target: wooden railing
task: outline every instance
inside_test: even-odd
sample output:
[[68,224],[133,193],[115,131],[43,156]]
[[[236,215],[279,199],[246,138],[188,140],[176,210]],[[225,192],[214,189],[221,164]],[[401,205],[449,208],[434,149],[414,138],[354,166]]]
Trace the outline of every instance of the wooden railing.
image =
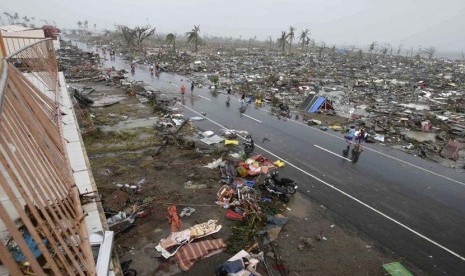
[[7,33],[1,35],[2,39],[2,43],[4,48],[5,56],[7,56],[27,46],[39,41],[43,40],[44,38],[35,37],[19,36],[14,36],[10,35]]
[[[1,61],[0,68],[0,212],[0,259],[13,276],[31,273],[35,275],[95,275],[95,265],[88,238],[78,191],[74,182],[62,133],[60,120],[58,75],[54,51],[50,40],[43,40],[29,46]],[[51,96],[37,88],[37,83],[45,85]]]

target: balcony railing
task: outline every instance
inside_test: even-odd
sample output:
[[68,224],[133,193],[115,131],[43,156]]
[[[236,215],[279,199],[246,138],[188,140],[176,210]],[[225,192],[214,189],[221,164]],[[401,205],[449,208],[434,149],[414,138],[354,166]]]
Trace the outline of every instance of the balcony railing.
[[38,275],[50,274],[57,275],[95,275],[95,265],[88,239],[83,210],[79,198],[79,193],[73,179],[60,123],[60,104],[58,75],[55,56],[51,40],[42,40],[24,48],[5,59],[0,61],[0,230],[0,259],[13,276],[31,273]]

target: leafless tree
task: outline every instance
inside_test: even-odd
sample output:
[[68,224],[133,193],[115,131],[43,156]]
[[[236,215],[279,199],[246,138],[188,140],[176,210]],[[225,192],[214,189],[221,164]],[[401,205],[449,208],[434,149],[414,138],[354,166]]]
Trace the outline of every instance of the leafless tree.
[[386,43],[388,44],[384,44],[380,50],[380,54],[381,53],[383,57],[385,57],[391,48],[390,44]]
[[151,36],[155,33],[156,28],[153,28],[149,25],[145,25],[147,26],[136,26],[134,29],[136,38],[137,46],[141,47],[144,40]]
[[256,36],[253,38],[249,38],[248,43],[248,52],[250,52],[250,50],[252,47],[255,41],[256,37]]
[[377,46],[377,42],[375,41],[376,42],[372,42],[370,45],[369,50],[370,54],[374,52],[372,51],[374,51],[376,46]]
[[8,23],[11,24],[13,23],[13,16],[7,12],[2,13],[8,18]]
[[431,47],[424,49],[424,53],[427,55],[428,59],[432,59],[435,53],[436,53],[436,49],[434,47]]
[[402,49],[402,45],[401,43],[398,47],[397,52],[396,53],[398,57],[401,53]]
[[116,25],[115,27],[121,32],[128,48],[134,45],[135,37],[136,39],[136,34],[135,30],[128,27],[129,26],[121,25]]
[[326,47],[326,46],[325,42],[321,42],[320,47],[319,45],[318,50],[319,58],[323,57],[322,56],[322,54]]
[[419,47],[416,55],[421,57],[421,56],[423,53],[423,46],[420,45]]
[[16,11],[13,16],[14,22],[14,23],[18,23],[19,18],[20,18],[18,13]]
[[288,44],[287,40],[287,36],[288,36],[286,32],[287,31],[282,31],[280,38],[278,38],[277,42],[279,47],[282,48],[283,54],[285,51],[286,44]]

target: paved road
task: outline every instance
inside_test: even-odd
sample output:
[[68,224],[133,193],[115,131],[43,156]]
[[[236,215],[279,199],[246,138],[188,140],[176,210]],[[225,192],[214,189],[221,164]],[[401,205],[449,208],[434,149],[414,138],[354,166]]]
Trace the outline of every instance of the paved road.
[[[345,146],[340,133],[324,132],[292,120],[282,121],[263,109],[249,107],[243,115],[238,111],[240,104],[235,97],[228,108],[225,104],[225,96],[213,94],[206,89],[196,89],[191,97],[189,91],[177,106],[187,116],[198,116],[205,111],[207,120],[196,123],[199,128],[218,132],[224,127],[250,131],[253,136],[259,151],[265,152],[286,161],[287,165],[282,173],[297,180],[300,185],[300,192],[323,204],[332,212],[339,223],[355,227],[371,238],[410,262],[428,274],[465,275],[465,240],[463,236],[465,225],[465,179],[464,174],[401,152],[378,145],[368,145],[356,165],[342,158],[340,154]],[[162,73],[160,78],[153,78],[148,72],[147,67],[139,66],[134,77],[168,93],[179,93],[182,76]],[[113,62],[107,61],[107,65],[129,69],[129,66],[118,60]],[[191,84],[184,78],[188,91]],[[270,140],[262,143],[264,136]]]

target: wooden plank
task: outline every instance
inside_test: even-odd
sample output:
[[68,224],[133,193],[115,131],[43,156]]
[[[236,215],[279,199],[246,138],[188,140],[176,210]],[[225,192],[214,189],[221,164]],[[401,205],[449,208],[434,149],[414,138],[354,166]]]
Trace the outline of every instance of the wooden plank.
[[[53,155],[48,155],[50,159],[56,166],[60,167],[63,163],[65,161],[63,157],[64,149],[60,148],[61,144],[61,138],[56,138],[60,132],[51,130],[55,128],[55,127],[50,120],[45,119],[40,121],[45,128],[37,129],[41,132],[38,133],[34,132],[32,133],[37,141],[43,141],[47,144],[55,146],[51,149],[56,153]],[[40,118],[37,116],[39,114],[43,116],[44,114],[39,111],[32,110],[26,105],[19,100],[18,106],[23,113],[25,120],[25,124],[33,130],[34,126],[33,122]],[[21,95],[23,100],[28,98],[28,95],[23,96]],[[18,83],[14,81],[14,85],[18,86]]]
[[[9,164],[17,180],[11,180],[16,183],[22,195],[29,193],[34,200],[38,202],[42,201],[41,207],[46,221],[50,224],[58,219],[58,215],[63,218],[69,218],[72,213],[76,216],[83,213],[78,190],[73,179],[59,118],[60,109],[57,101],[60,97],[57,65],[51,39],[23,49],[14,56],[23,61],[55,95],[55,101],[49,98],[36,87],[15,68],[10,65],[8,69],[11,74],[10,81],[15,97],[10,99],[9,117],[8,122],[13,131],[8,137],[17,150],[13,153],[10,151]],[[88,238],[85,223],[78,223],[74,220],[71,224],[71,228],[62,230],[61,234],[71,242],[74,237],[68,236],[68,229],[78,234],[80,249],[76,254],[80,261],[80,265],[87,267],[87,273],[95,276],[95,266]],[[38,210],[33,209],[34,203],[26,196],[27,204],[32,205],[31,212],[35,212],[35,216],[39,215]],[[5,153],[11,150],[2,138],[1,148]],[[62,198],[52,204],[44,201],[49,198]],[[83,275],[81,269],[77,266],[77,272]],[[47,215],[46,209],[50,209],[51,215]],[[39,183],[46,183],[46,185],[39,185]],[[63,238],[59,235],[57,239]]]
[[[59,176],[47,162],[47,160],[42,158],[40,153],[37,148],[32,146],[33,142],[30,135],[25,128],[21,129],[18,125],[21,120],[17,118],[16,120],[17,112],[11,112],[12,118],[5,118],[5,124],[6,122],[11,129],[15,128],[20,129],[11,133],[16,136],[11,138],[14,141],[18,141],[29,142],[24,144],[28,147],[26,149],[25,146],[19,148],[27,154],[24,154],[26,160],[35,167],[36,166],[42,169],[41,171],[37,170],[33,172],[33,176],[40,176],[42,179],[42,181],[51,180],[52,187],[54,192],[55,198],[63,199],[67,197],[66,190],[64,189],[59,189],[62,180],[61,180]],[[70,217],[76,217],[77,215],[75,208],[71,205],[67,205],[68,210],[72,216]],[[10,112],[8,106],[5,111]],[[42,176],[42,171],[46,175]]]
[[[69,250],[66,243],[60,235],[64,235],[70,242],[73,239],[68,235],[66,227],[61,224],[59,219],[54,212],[51,212],[52,216],[55,216],[55,222],[52,221],[48,215],[48,213],[43,206],[43,205],[47,206],[49,204],[44,204],[48,200],[43,198],[42,200],[42,204],[39,204],[39,208],[40,208],[49,225],[58,225],[62,229],[61,234],[55,231],[55,236],[57,237],[65,251],[70,257],[70,259],[74,264],[75,268],[79,271],[80,267],[78,263],[74,261],[73,254]],[[22,189],[23,185],[28,186],[31,195],[37,203],[41,201],[34,192],[34,188],[29,187],[27,184],[22,178],[18,178],[18,171],[16,171],[15,174],[19,182],[17,182],[17,186],[23,197],[26,201],[30,200],[28,198],[29,195]],[[36,216],[36,220],[41,221],[40,215],[34,212],[35,211],[34,204],[31,202],[32,205],[31,210]],[[81,262],[84,262],[79,251],[73,246],[72,248],[76,255],[76,256],[81,258]],[[36,186],[36,192],[40,192],[42,191],[40,187]],[[62,212],[59,212],[63,219],[66,217]],[[6,102],[10,103],[9,102],[9,98],[7,93],[7,98]],[[15,153],[22,153],[18,149]],[[17,166],[22,166],[19,164],[14,164]],[[7,148],[6,144],[1,143]],[[14,140],[10,141],[15,144]],[[8,112],[7,109],[5,109],[5,112]],[[16,141],[23,141],[20,139]],[[18,146],[17,142],[15,146]],[[12,167],[13,170],[16,167]],[[52,210],[51,206],[49,210]],[[7,115],[6,113],[2,115]],[[52,199],[54,197],[49,197]],[[54,230],[56,228],[51,228]],[[43,231],[46,233],[48,231]],[[69,219],[72,221],[72,218]],[[1,137],[4,138],[5,136]],[[22,183],[22,185],[19,184]]]
[[[29,191],[35,191],[39,194],[42,204],[49,207],[50,210],[54,207],[48,203],[51,202],[56,202],[56,194],[52,193],[47,184],[47,180],[48,181],[54,180],[50,177],[42,177],[40,172],[36,170],[34,165],[39,164],[34,162],[30,157],[30,153],[24,151],[24,145],[16,143],[14,147],[18,150],[14,153],[19,153],[20,157],[15,160],[17,166],[21,166],[22,171],[19,172],[26,171],[20,175],[37,187],[28,186]],[[72,222],[76,217],[65,210],[67,209],[60,205],[60,209],[57,210],[61,218],[67,218]],[[42,181],[36,181],[42,183],[41,187],[37,186],[33,180],[28,176],[30,175],[35,178],[39,175]],[[60,219],[53,213],[51,214],[54,215],[55,222],[48,222],[52,225],[60,225]],[[23,141],[20,139],[16,139],[16,137],[12,137],[8,134],[4,136],[10,139],[11,143],[14,141]],[[9,123],[9,119],[5,119],[5,123]],[[76,230],[74,234],[78,234],[77,228],[72,230]],[[66,228],[61,227],[63,231],[66,231]],[[22,162],[18,160],[26,161],[27,162]],[[1,140],[0,143],[5,144]],[[14,128],[12,132],[14,133]],[[61,202],[62,200],[57,201]]]
[[[60,242],[65,252],[70,253],[67,249],[67,245],[59,233],[51,234],[48,230],[47,223],[45,223],[36,209],[36,206],[25,192],[19,183],[22,179],[15,173],[11,173],[16,169],[6,159],[5,160],[3,142],[0,148],[2,155],[0,157],[0,161],[2,168],[5,172],[9,171],[9,175],[14,183],[8,183],[5,181],[0,181],[7,194],[21,218],[23,222],[26,226],[29,232],[36,242],[39,248],[42,252],[48,263],[52,266],[55,273],[58,271],[58,266],[46,247],[41,243],[41,239],[36,230],[36,229],[18,201],[10,187],[10,185],[14,185],[18,189],[35,220],[36,220],[40,227],[39,228],[55,250],[60,250],[54,240],[55,236]],[[39,207],[43,216],[47,217],[48,213],[44,209],[43,205],[39,203]],[[64,265],[68,272],[71,272],[68,266]],[[34,200],[38,201],[36,197],[32,194]],[[53,224],[50,224],[51,228],[54,229]],[[7,164],[9,166],[3,166],[3,164]],[[65,261],[64,264],[69,263]],[[10,233],[11,229],[9,229]]]
[[[17,186],[23,197],[28,199],[28,195],[25,191],[24,186],[29,190],[29,194],[33,197],[36,202],[42,203],[38,206],[49,225],[53,225],[57,226],[61,229],[60,233],[56,231],[55,227],[51,228],[63,248],[70,258],[76,269],[80,270],[79,264],[74,261],[74,255],[68,249],[67,243],[60,236],[64,235],[68,241],[73,240],[68,233],[68,226],[64,226],[53,210],[55,210],[48,202],[47,197],[43,194],[43,190],[33,180],[32,182],[27,173],[21,173],[26,167],[16,160],[10,160],[10,163],[13,163],[13,169],[17,167],[21,168],[21,170],[14,170],[14,173],[17,177],[18,181]],[[76,247],[72,246],[72,249],[75,255],[79,258],[81,262],[85,262],[79,251]],[[62,219],[66,218],[70,221],[73,221],[73,217],[66,216],[62,211],[60,208],[56,209],[60,215]],[[18,149],[13,153],[18,154],[22,154],[22,150],[18,147],[20,143],[15,143],[15,141],[23,141],[20,139],[18,140],[11,140],[10,143],[14,143]],[[50,202],[56,202],[54,196],[48,195]],[[45,180],[41,186],[45,189],[47,189],[47,183]],[[0,141],[3,146],[6,147],[6,145],[2,138]],[[50,218],[49,213],[54,217],[55,221]],[[40,215],[36,220],[41,221]],[[72,234],[78,234],[77,230]],[[38,197],[36,193],[40,194],[40,198]],[[50,211],[51,212],[47,212],[47,206]],[[9,138],[10,135],[6,134]],[[33,175],[32,171],[30,174]],[[35,185],[35,187],[30,186]]]
[[[51,143],[41,129],[36,129],[39,123],[34,121],[36,118],[29,113],[25,112],[19,107],[15,108],[15,112],[12,112],[13,116],[20,117],[22,119],[18,119],[18,123],[22,124],[24,129],[32,129],[35,131],[30,131],[26,134],[27,138],[37,141],[42,141],[46,145]],[[61,167],[64,162],[63,157],[61,161],[55,163],[56,159],[55,155],[60,154],[57,150],[53,155],[47,150],[44,151],[46,157],[48,161],[52,162],[53,166],[55,171],[60,175],[61,175],[60,179],[66,184],[66,179],[58,169]],[[11,106],[17,106],[19,100],[17,97],[11,98],[12,97],[6,97],[5,101],[9,101],[11,99]],[[63,196],[67,193],[65,188],[62,192]],[[43,150],[43,146],[37,145],[37,148],[41,148]],[[52,150],[54,149],[49,147],[48,149]],[[15,88],[13,85],[13,89]]]
[[[39,248],[44,255],[48,255],[47,259],[52,259],[51,267],[54,272],[60,274],[59,270],[49,253],[45,246],[41,243],[41,239],[32,223],[25,213],[22,206],[19,203],[9,185],[7,182],[6,178],[2,177],[0,180],[0,184],[5,191],[7,195],[12,203],[17,213],[18,213],[29,232],[36,242]],[[26,244],[22,236],[11,219],[8,215],[2,204],[0,204],[0,217],[5,225],[6,225],[10,235],[12,236],[14,240],[18,245],[23,253],[30,263],[35,273],[41,275],[45,275],[42,269]],[[0,173],[6,171],[3,165],[3,161],[0,164]]]
[[[31,97],[31,93],[27,93],[28,90],[23,89],[19,91],[24,103],[27,104],[28,109],[32,111],[32,113],[36,116],[39,121],[43,123],[44,126],[47,126],[47,120],[53,120],[53,115],[50,119],[40,106],[34,104],[33,97]],[[54,142],[54,143],[63,154],[64,149],[59,147],[60,145],[59,137],[56,137],[59,133],[56,128],[45,127],[44,129],[48,135]],[[18,71],[14,73],[10,71],[12,81],[14,85],[19,86],[25,86],[21,85],[21,81],[24,82],[28,82],[27,78],[23,77],[19,77]],[[9,65],[9,69],[10,69],[12,65]],[[17,71],[16,67],[13,69]],[[43,92],[38,92],[41,94]]]
[[2,262],[7,268],[11,276],[12,275],[21,275],[22,273],[19,267],[4,244],[2,243],[4,242],[0,242],[0,259]]

